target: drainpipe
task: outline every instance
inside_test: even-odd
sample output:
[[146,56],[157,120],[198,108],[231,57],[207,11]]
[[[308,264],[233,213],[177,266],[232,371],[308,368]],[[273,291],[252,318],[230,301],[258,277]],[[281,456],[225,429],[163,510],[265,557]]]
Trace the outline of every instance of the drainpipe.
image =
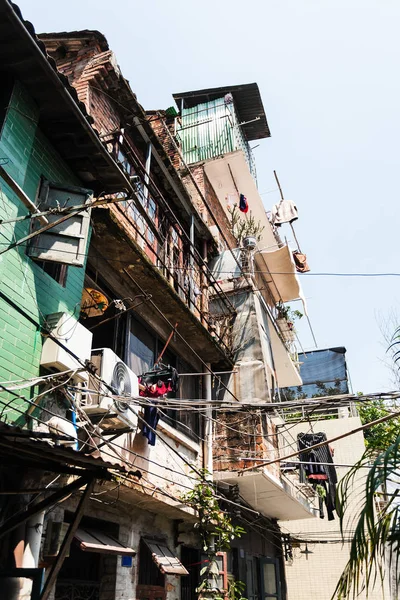
[[[206,406],[205,417],[204,439],[203,450],[203,463],[204,467],[208,472],[207,478],[211,481],[213,480],[213,454],[212,450],[213,440],[212,411],[211,400],[212,402],[212,390],[211,373],[207,373],[203,378],[205,394],[204,394],[206,401],[210,404]],[[207,363],[207,367],[210,368],[210,364]]]

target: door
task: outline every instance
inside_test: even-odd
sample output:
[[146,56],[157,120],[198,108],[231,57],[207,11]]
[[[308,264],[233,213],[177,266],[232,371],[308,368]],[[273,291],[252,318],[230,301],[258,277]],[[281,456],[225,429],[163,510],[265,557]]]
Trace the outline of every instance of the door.
[[260,559],[261,598],[261,600],[267,600],[271,598],[276,598],[277,600],[281,600],[281,590],[279,568],[279,564],[277,559],[262,557]]
[[248,554],[246,556],[246,591],[245,595],[248,600],[259,600],[258,570],[258,558],[252,555]]

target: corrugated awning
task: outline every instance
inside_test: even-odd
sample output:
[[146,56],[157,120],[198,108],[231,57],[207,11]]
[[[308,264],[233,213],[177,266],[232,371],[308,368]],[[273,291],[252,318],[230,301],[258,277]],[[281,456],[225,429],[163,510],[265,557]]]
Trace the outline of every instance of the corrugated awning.
[[296,269],[291,250],[286,245],[276,250],[270,251],[265,250],[255,253],[255,261],[258,269],[262,271],[269,286],[275,302],[286,302],[300,298],[303,299],[303,296],[299,280],[296,274]]
[[187,570],[171,550],[164,544],[156,541],[143,538],[144,542],[152,554],[152,558],[163,574],[187,575],[189,574]]
[[123,545],[116,539],[96,529],[88,529],[78,528],[74,537],[79,543],[80,548],[82,551],[106,554],[111,554],[131,556],[135,555],[137,551]]

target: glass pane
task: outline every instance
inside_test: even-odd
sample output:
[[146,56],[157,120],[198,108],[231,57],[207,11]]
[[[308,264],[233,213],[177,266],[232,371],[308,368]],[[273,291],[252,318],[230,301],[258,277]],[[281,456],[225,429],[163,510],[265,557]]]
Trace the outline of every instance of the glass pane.
[[276,579],[275,564],[271,563],[266,563],[264,562],[262,566],[263,570],[264,589],[266,594],[276,594],[277,592],[276,583]]
[[154,356],[155,340],[153,336],[138,322],[132,319],[131,329],[129,343],[129,359],[128,364],[129,366],[135,374],[139,375],[152,369],[155,360]]

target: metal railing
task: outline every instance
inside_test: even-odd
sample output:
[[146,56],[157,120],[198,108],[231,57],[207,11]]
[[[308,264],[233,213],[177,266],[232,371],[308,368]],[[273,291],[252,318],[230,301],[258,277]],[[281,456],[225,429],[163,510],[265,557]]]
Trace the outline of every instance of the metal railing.
[[76,580],[58,580],[56,586],[54,600],[100,600],[100,583],[96,582]]
[[189,164],[211,159],[236,150],[242,150],[253,178],[257,181],[256,167],[254,158],[251,148],[244,135],[232,103],[226,104],[224,97],[182,111],[182,116],[176,119],[175,133],[181,147],[185,162]]
[[[125,218],[134,231],[134,239],[152,264],[171,286],[188,308],[211,334],[229,356],[232,352],[228,328],[220,328],[216,321],[223,319],[229,321],[236,312],[233,305],[208,267],[207,263],[191,240],[183,225],[179,221],[153,180],[152,176],[145,177],[144,168],[133,151],[126,145],[123,153],[113,151],[114,156],[130,177],[135,191],[135,201],[131,198],[114,205],[114,210]],[[221,301],[221,310],[218,319],[210,314],[208,297],[211,290]],[[137,208],[137,201],[141,204],[154,224],[157,232],[157,237]],[[113,141],[107,140],[106,145]]]

